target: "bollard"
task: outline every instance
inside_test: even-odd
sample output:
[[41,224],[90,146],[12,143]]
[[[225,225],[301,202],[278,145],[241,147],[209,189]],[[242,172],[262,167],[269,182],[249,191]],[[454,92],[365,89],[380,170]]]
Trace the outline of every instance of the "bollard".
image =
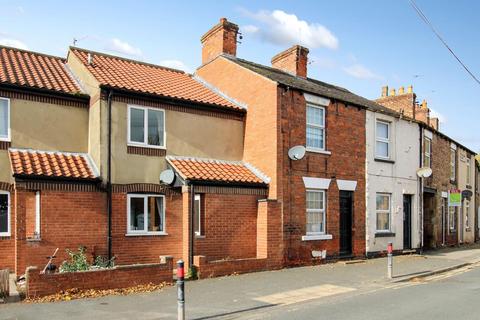
[[387,268],[388,278],[391,279],[392,279],[393,275],[393,246],[392,242],[389,242],[387,248]]
[[184,282],[184,261],[182,260],[178,260],[177,263],[177,294],[178,316],[177,320],[184,320],[185,318],[185,303]]

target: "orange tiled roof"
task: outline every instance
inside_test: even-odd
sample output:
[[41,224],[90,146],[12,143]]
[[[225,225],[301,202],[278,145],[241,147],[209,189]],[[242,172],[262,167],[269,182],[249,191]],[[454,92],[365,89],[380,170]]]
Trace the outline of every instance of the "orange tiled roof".
[[92,162],[87,154],[77,153],[55,152],[40,151],[28,149],[14,149],[10,148],[9,152],[12,170],[14,175],[30,176],[35,177],[85,179],[96,179],[98,175],[93,167]]
[[210,159],[204,159],[188,157],[183,157],[167,156],[167,160],[183,179],[190,180],[217,182],[237,183],[267,184],[269,179],[256,169],[247,163],[239,161],[229,161]]
[[62,58],[42,54],[9,47],[0,46],[0,83],[8,84],[25,87],[50,90],[63,93],[74,94],[81,93],[81,89],[70,75],[65,66],[66,60]]
[[[71,51],[82,62],[101,85],[144,93],[157,95],[208,104],[237,109],[241,108],[218,93],[208,88],[208,87],[185,72],[169,68],[128,59],[73,47]],[[88,65],[88,55],[90,52],[92,59],[92,63]]]

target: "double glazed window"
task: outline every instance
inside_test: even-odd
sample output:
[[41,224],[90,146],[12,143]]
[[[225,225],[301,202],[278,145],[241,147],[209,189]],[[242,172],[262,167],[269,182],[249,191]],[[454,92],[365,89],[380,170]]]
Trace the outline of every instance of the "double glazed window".
[[386,159],[390,159],[391,152],[390,129],[390,123],[385,121],[376,121],[376,137],[375,154],[377,158]]
[[325,223],[326,219],[325,208],[325,190],[306,190],[306,217],[307,215],[306,231],[307,235],[324,234],[325,232]]
[[310,149],[314,150],[325,151],[325,108],[321,107],[315,105],[307,104],[306,117],[306,147]]
[[469,156],[467,154],[466,163],[467,174],[466,177],[466,184],[470,186],[471,184],[471,160]]
[[195,235],[199,236],[203,235],[202,228],[203,228],[202,221],[202,214],[203,216],[202,207],[202,203],[201,198],[202,198],[200,194],[195,194],[194,201],[194,229]]
[[0,191],[0,237],[3,236],[10,236],[10,196],[9,192],[4,191]]
[[431,167],[431,139],[427,137],[425,137],[424,140],[424,166],[427,167]]
[[376,230],[380,232],[387,232],[391,231],[390,225],[391,217],[391,195],[384,193],[377,193],[376,198]]
[[450,154],[450,179],[453,181],[457,180],[456,179],[456,150],[452,148],[451,147]]
[[5,98],[0,98],[0,141],[10,141],[10,100]]
[[128,144],[156,148],[161,148],[165,147],[165,114],[164,110],[152,108],[148,108],[136,106],[128,106],[128,113],[129,124],[128,131]]
[[140,233],[165,233],[165,199],[163,195],[154,195],[132,194],[127,195],[128,202],[127,213],[128,226],[127,233],[131,234]]

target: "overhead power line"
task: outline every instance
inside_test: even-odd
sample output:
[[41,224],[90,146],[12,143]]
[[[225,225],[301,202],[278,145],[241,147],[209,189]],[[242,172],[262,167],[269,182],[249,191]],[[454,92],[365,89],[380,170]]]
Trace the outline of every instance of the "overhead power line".
[[419,16],[430,28],[437,37],[450,52],[465,70],[480,86],[480,81],[469,69],[456,54],[453,50],[447,43],[435,28],[429,20],[421,10],[416,4],[414,0],[410,0],[410,3]]

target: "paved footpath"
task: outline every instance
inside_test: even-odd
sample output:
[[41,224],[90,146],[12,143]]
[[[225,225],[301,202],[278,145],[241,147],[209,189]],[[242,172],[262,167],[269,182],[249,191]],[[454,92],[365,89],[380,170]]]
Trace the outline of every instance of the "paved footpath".
[[[334,297],[341,299],[400,285],[404,280],[421,275],[480,261],[480,244],[459,249],[446,249],[419,255],[398,256],[394,258],[394,280],[386,279],[386,258],[368,260],[362,263],[352,264],[339,263],[310,267],[305,267],[194,281],[186,283],[186,297],[187,319],[231,319],[258,312],[264,312],[276,305],[290,304],[323,298]],[[0,305],[0,319],[47,319],[51,320],[64,319],[176,319],[176,287],[170,287],[157,292],[124,296],[112,296],[93,299],[76,300],[65,302],[28,304],[24,303],[16,303]]]

